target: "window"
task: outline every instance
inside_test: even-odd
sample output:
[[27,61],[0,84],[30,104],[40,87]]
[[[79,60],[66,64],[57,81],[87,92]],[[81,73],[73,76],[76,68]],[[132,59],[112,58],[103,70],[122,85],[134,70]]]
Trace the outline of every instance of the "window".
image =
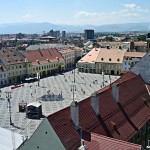
[[0,78],[2,78],[2,74],[0,74]]
[[20,68],[22,68],[21,64],[19,67]]
[[39,69],[40,71],[40,66]]
[[111,58],[109,58],[109,61],[111,61]]

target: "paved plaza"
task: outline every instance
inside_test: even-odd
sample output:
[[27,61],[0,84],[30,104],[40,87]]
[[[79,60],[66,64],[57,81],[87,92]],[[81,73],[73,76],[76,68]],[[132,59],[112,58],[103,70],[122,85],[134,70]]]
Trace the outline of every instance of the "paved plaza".
[[[40,86],[36,86],[39,84],[37,82],[31,83],[25,83],[24,86],[20,87],[21,88],[12,89],[9,87],[1,88],[2,93],[0,99],[0,126],[7,129],[11,130],[9,117],[10,117],[8,109],[8,103],[6,97],[6,91],[10,91],[11,92],[11,96],[12,98],[10,99],[11,103],[12,121],[14,124],[15,132],[21,133],[22,134],[26,136],[30,136],[35,130],[38,126],[42,120],[42,119],[37,120],[33,119],[28,119],[26,118],[26,114],[24,113],[19,112],[19,108],[18,105],[22,100],[28,104],[37,101],[42,103],[42,111],[44,116],[46,116],[64,108],[70,105],[72,98],[73,92],[70,90],[74,87],[71,85],[75,85],[76,89],[75,94],[75,98],[78,102],[90,96],[93,92],[98,90],[102,88],[103,86],[103,76],[99,74],[81,73],[76,71],[75,74],[75,84],[74,81],[74,71],[70,71],[65,73],[54,76],[51,76],[40,80]],[[105,86],[109,84],[110,83],[110,79],[108,75],[104,76],[105,83],[104,81]],[[119,76],[111,76],[111,82],[112,82],[119,78]]]

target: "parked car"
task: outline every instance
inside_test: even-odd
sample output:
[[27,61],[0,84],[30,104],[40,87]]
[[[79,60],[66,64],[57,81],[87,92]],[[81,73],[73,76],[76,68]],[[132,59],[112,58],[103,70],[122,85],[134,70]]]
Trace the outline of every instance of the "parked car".
[[25,86],[22,84],[18,85],[15,85],[11,86],[11,89],[19,88],[20,87]]

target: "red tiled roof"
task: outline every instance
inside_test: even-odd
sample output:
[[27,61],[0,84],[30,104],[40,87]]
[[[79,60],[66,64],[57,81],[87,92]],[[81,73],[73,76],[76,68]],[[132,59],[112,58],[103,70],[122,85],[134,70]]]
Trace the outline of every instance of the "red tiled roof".
[[[83,132],[83,137],[82,137],[85,141],[89,141],[90,134],[91,132],[96,134],[101,135],[112,137],[120,140],[129,141],[138,131],[150,118],[150,111],[148,102],[146,102],[150,97],[147,90],[144,82],[141,77],[136,75],[131,72],[128,72],[115,82],[119,88],[119,102],[116,102],[112,96],[112,89],[109,85],[103,92],[98,91],[99,99],[99,109],[100,115],[96,116],[94,111],[91,106],[90,97],[84,100],[79,103],[79,118],[80,126]],[[80,145],[80,140],[79,131],[76,131],[74,125],[71,121],[70,109],[69,107],[51,115],[47,117],[53,128],[66,149],[77,149]]]
[[120,140],[104,136],[95,134],[93,133],[91,133],[91,141],[85,141],[85,145],[89,148],[87,149],[94,150],[141,150],[141,146],[136,144],[134,144]]
[[48,63],[47,59],[49,59],[50,62],[54,62],[59,60],[57,59],[62,60],[63,60],[63,58],[60,54],[56,49],[53,48],[51,49],[35,50],[31,50],[25,51],[25,56],[31,60],[33,65],[37,65],[38,64],[37,60],[38,60],[40,64],[44,64]]
[[125,52],[125,55],[123,56],[130,57],[142,57],[147,54],[144,52]]
[[17,64],[25,62],[25,57],[19,53],[16,49],[12,48],[10,49],[8,49],[0,50],[0,55],[6,63],[6,64],[10,65],[8,64]]

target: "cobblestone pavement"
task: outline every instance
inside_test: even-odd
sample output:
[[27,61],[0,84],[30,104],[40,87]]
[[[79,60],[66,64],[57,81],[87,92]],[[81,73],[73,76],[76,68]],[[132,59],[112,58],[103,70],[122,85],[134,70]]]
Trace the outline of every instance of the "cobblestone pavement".
[[[42,105],[42,109],[43,115],[47,116],[47,115],[51,114],[68,106],[69,106],[72,100],[72,93],[71,89],[72,85],[76,85],[75,98],[78,102],[90,96],[93,92],[98,90],[102,88],[103,84],[103,76],[99,74],[81,73],[75,72],[75,84],[74,81],[74,75],[73,71],[69,71],[69,72],[55,76],[48,77],[40,80],[40,86],[36,86],[39,84],[37,82],[31,83],[25,83],[24,86],[15,89],[11,89],[10,87],[1,88],[2,93],[0,99],[0,126],[7,129],[11,129],[9,117],[10,117],[8,109],[8,103],[6,97],[6,91],[10,91],[11,92],[11,96],[12,98],[10,99],[11,103],[12,121],[16,127],[12,127],[15,128],[15,132],[21,133],[22,135],[29,136],[33,133],[38,126],[42,120],[43,119],[35,120],[31,119],[27,119],[25,113],[21,113],[20,114],[18,105],[22,100],[28,103],[34,102],[37,101],[41,101]],[[107,75],[106,74],[104,78],[105,82],[105,86],[109,84],[110,83],[109,76]],[[119,78],[119,76],[111,76],[111,82],[112,82]]]

